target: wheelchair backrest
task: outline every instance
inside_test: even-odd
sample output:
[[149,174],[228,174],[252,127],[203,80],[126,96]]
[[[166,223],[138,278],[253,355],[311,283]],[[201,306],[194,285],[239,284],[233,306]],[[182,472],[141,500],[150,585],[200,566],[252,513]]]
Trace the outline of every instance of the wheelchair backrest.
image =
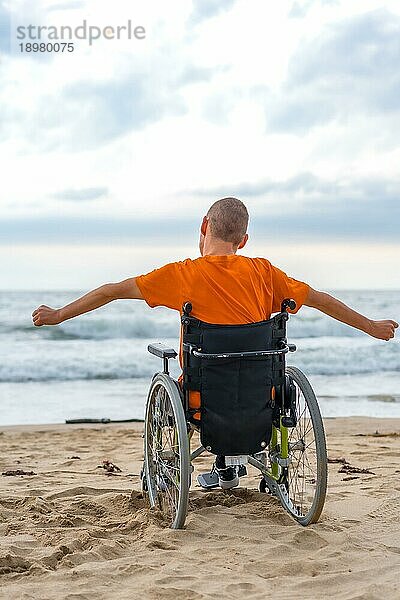
[[190,345],[205,354],[252,352],[267,350],[279,350],[286,342],[286,326],[287,314],[280,313],[271,319],[255,323],[235,325],[223,325],[206,323],[188,315],[183,314],[181,319],[183,327],[182,337],[183,347],[183,377],[184,389],[201,391],[201,369],[210,364],[219,364],[224,365],[233,364],[237,367],[256,362],[260,368],[268,371],[271,385],[280,385],[284,382],[285,355],[260,356],[205,360],[190,353],[189,349]]
[[[206,323],[195,318],[184,312],[182,316],[183,368],[183,389],[188,393],[193,389],[201,392],[201,436],[202,444],[213,453],[228,455],[257,453],[262,450],[269,442],[271,430],[273,405],[272,388],[283,385],[285,378],[285,354],[257,355],[258,352],[279,350],[286,344],[286,327],[287,313],[281,313],[266,321],[241,325],[222,325]],[[193,352],[194,347],[201,356],[196,356]],[[245,356],[229,356],[240,353],[245,353]],[[247,354],[254,351],[254,357]]]

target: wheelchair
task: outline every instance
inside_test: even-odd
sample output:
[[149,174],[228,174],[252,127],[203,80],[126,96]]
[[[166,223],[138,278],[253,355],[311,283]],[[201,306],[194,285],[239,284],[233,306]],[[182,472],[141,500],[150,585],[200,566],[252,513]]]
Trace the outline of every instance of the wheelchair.
[[[294,300],[287,299],[282,302],[281,311],[268,320],[244,325],[217,325],[203,322],[191,316],[192,306],[190,302],[184,303],[181,317],[182,337],[183,378],[181,384],[169,375],[169,360],[177,357],[177,351],[159,343],[148,345],[149,352],[163,360],[163,371],[153,376],[147,400],[144,429],[144,461],[141,475],[143,492],[151,506],[160,509],[172,529],[183,528],[187,514],[194,459],[206,452],[224,456],[226,465],[233,465],[240,477],[247,473],[247,463],[260,472],[259,491],[276,497],[287,512],[302,526],[317,522],[324,506],[327,484],[327,459],[324,427],[316,397],[308,380],[298,368],[285,365],[286,354],[297,349],[286,341],[286,324],[289,318],[288,310],[296,307]],[[204,489],[218,487],[218,478],[213,467],[211,472],[199,475],[197,480]],[[190,391],[201,392],[201,408],[190,408]],[[200,435],[200,446],[191,450],[191,439],[196,430]]]

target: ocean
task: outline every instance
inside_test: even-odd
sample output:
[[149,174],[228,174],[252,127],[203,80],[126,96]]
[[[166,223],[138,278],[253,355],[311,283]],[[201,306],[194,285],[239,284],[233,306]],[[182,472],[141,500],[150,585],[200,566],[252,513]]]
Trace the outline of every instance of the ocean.
[[[0,293],[0,425],[58,423],[70,418],[102,418],[119,419],[142,418],[150,380],[154,372],[160,370],[161,361],[147,352],[147,345],[154,341],[161,341],[178,348],[179,317],[177,312],[162,308],[151,309],[143,302],[131,300],[117,301],[100,309],[54,327],[35,328],[31,321],[31,313],[40,303],[59,308],[82,294],[78,291],[4,292]],[[303,307],[288,323],[288,340],[297,344],[297,352],[288,356],[288,363],[298,366],[309,378],[317,395],[324,417],[358,415],[389,417],[400,417],[400,338],[387,342],[374,339],[307,307]],[[353,308],[372,318],[400,320],[399,291],[337,291],[332,293]],[[177,361],[170,361],[172,375],[176,377],[179,373]]]

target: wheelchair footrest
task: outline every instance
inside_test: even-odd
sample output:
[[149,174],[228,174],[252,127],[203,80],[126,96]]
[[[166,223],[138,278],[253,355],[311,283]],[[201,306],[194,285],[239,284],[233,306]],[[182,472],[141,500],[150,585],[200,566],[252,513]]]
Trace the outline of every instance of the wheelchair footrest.
[[211,489],[217,487],[219,487],[219,478],[217,473],[214,469],[213,471],[207,473],[199,474],[197,478],[197,480],[200,486],[205,489]]
[[[218,473],[214,468],[211,472],[200,474],[198,475],[197,480],[200,486],[204,489],[211,489],[219,487],[219,478]],[[247,470],[246,466],[241,464],[238,468],[237,476],[242,477],[247,475]]]

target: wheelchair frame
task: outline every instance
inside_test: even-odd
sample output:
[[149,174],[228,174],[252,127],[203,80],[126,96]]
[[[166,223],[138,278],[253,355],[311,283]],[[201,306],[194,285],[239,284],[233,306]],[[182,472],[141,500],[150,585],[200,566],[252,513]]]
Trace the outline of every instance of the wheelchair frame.
[[[325,501],[327,482],[327,462],[325,437],[322,419],[315,395],[310,384],[303,373],[295,367],[285,367],[285,384],[281,390],[268,447],[247,457],[247,462],[259,470],[262,476],[259,487],[260,492],[266,492],[276,497],[288,513],[300,524],[304,526],[314,523],[319,519]],[[200,445],[190,453],[190,441],[194,431],[199,431],[199,427],[190,420],[189,392],[181,389],[178,383],[169,376],[168,360],[177,357],[176,351],[159,343],[148,345],[148,351],[163,360],[163,372],[154,375],[149,393],[146,410],[145,429],[145,457],[142,478],[142,487],[152,506],[157,506],[169,517],[171,528],[183,528],[187,512],[189,490],[191,481],[191,462],[211,448]],[[184,343],[184,362],[188,352],[203,360],[265,356],[284,354],[296,351],[296,345],[288,344],[285,336],[279,349],[242,352],[203,353],[195,345]],[[312,431],[314,436],[316,463],[315,470],[311,468],[310,459],[306,453],[310,445],[307,436]],[[296,308],[294,300],[284,299],[280,313],[275,316],[287,321],[289,317],[287,310]],[[184,327],[192,309],[191,303],[187,302],[183,305],[182,323]],[[296,400],[288,404],[287,397],[290,384],[296,389]],[[302,480],[298,482],[293,473],[294,465],[298,468],[303,462]],[[169,432],[170,450],[165,450],[167,443],[163,437],[165,431]],[[306,489],[306,484],[313,487],[312,499]],[[308,494],[307,510],[303,507],[304,495]],[[156,399],[162,389],[163,400]],[[179,469],[175,466],[179,456]],[[304,402],[300,404],[300,397],[304,398]]]

